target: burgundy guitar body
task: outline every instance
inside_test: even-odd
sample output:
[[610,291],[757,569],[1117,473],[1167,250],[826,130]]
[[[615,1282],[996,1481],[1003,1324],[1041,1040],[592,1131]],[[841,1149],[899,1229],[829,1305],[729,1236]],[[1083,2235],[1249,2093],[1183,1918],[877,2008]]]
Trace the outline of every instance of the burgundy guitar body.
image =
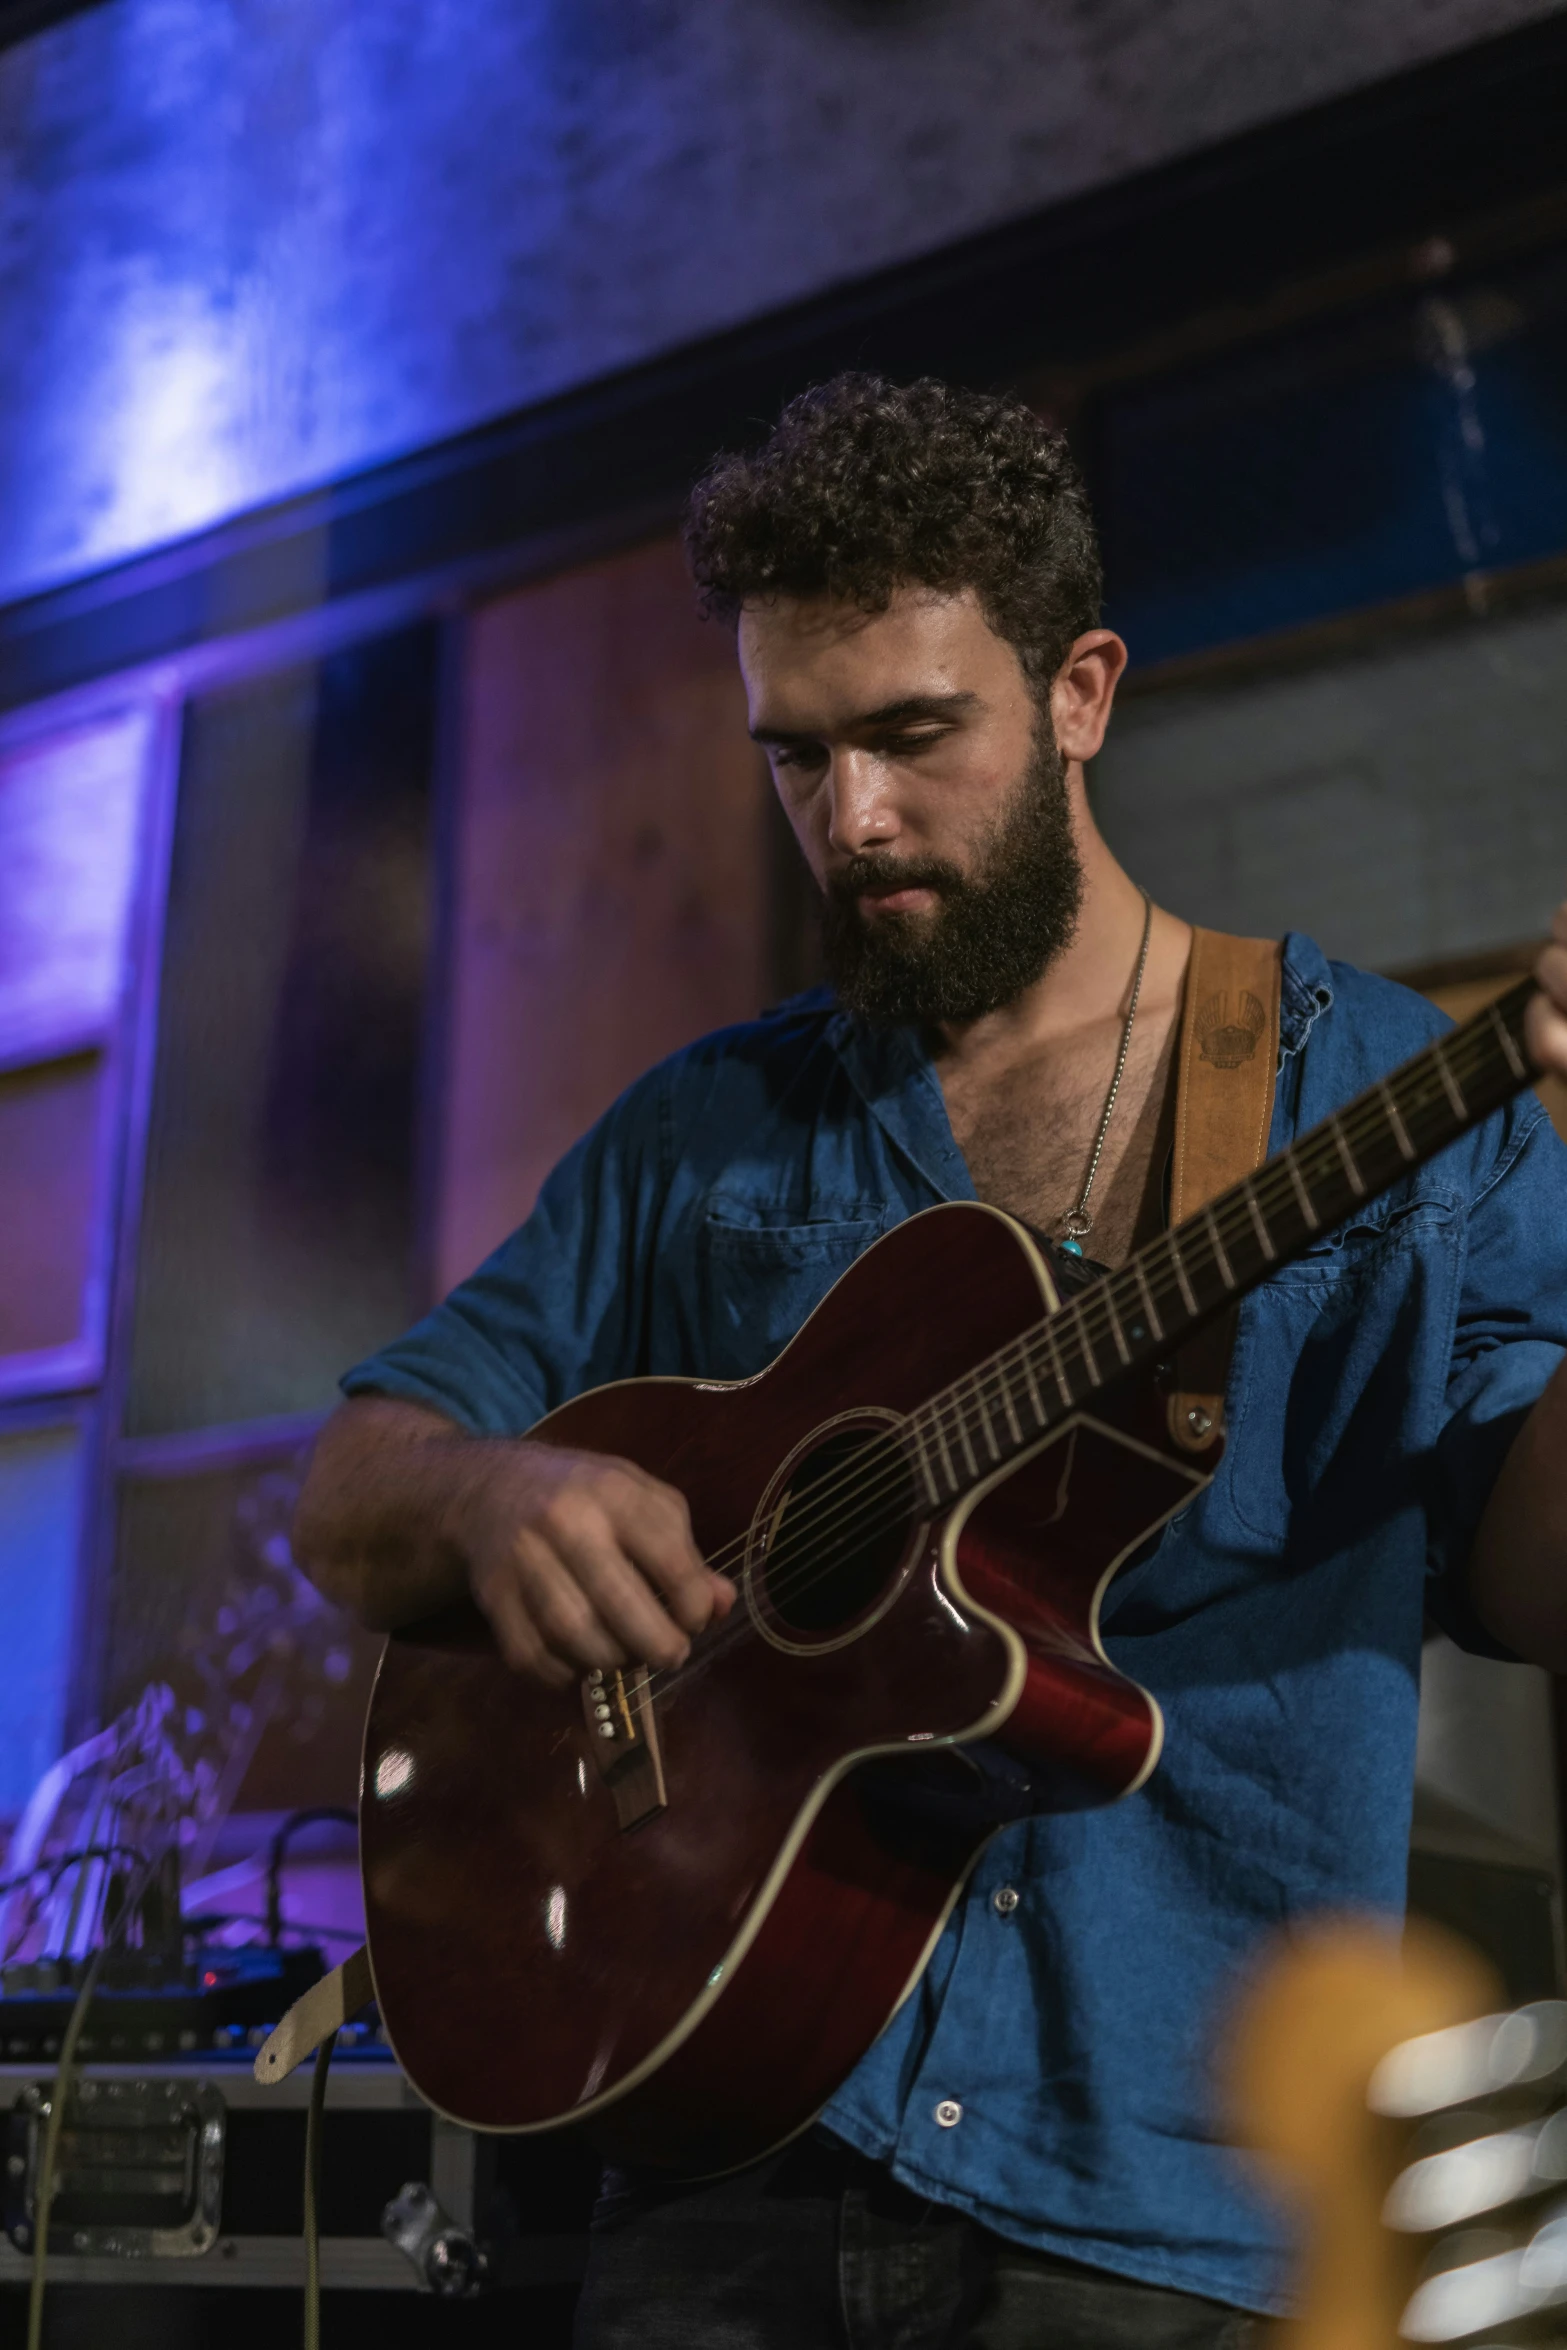
[[[685,1492],[703,1554],[736,1558],[741,1595],[715,1652],[672,1677],[547,1693],[504,1667],[477,1613],[464,1609],[389,1640],[367,1720],[360,1827],[368,1936],[377,1999],[399,2061],[429,2103],[470,2127],[527,2132],[580,2124],[612,2155],[708,2173],[745,2163],[810,2123],[913,1987],[990,1829],[898,1797],[911,1772],[973,1782],[961,1746],[985,1738],[1029,1765],[1036,1810],[1104,1804],[1141,1785],[1157,1761],[1162,1724],[1153,1698],[1110,1666],[1098,1642],[1099,1599],[1114,1569],[1208,1480],[1169,1438],[1155,1382],[1133,1375],[950,1507],[801,1599],[769,1584],[767,1537],[807,1460],[824,1491],[837,1462],[1056,1307],[1047,1268],[1023,1228],[995,1210],[955,1204],[909,1219],[859,1258],[767,1372],[737,1385],[646,1378],[586,1393],[539,1424],[538,1437],[628,1457]],[[626,1740],[651,1709],[652,1738]]]

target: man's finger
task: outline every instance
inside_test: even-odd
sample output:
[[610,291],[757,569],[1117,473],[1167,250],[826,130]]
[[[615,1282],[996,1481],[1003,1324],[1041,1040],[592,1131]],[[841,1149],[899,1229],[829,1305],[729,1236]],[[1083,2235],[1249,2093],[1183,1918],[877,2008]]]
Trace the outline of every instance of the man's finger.
[[674,1490],[651,1482],[606,1492],[604,1498],[618,1542],[633,1562],[664,1596],[671,1614],[687,1633],[694,1636],[705,1629],[722,1603],[714,1589],[715,1581],[694,1542],[685,1503]]
[[[1525,1017],[1525,1042],[1532,1061],[1541,1071],[1567,1076],[1567,1010],[1561,1009],[1554,997],[1540,995],[1528,1005]],[[1567,961],[1567,950],[1560,951]]]
[[603,1620],[583,1582],[577,1561],[558,1539],[527,1530],[518,1535],[515,1546],[516,1581],[521,1603],[548,1651],[573,1672],[618,1667],[640,1652],[624,1643],[615,1626]]
[[736,1585],[729,1577],[709,1568],[708,1573],[712,1591],[715,1620],[721,1622],[727,1618],[736,1602],[738,1594]]
[[514,1582],[502,1574],[477,1589],[477,1597],[495,1633],[505,1661],[516,1670],[523,1671],[549,1686],[565,1687],[575,1676],[570,1667],[550,1653],[533,1623]]
[[1559,941],[1545,946],[1538,960],[1535,974],[1541,986],[1558,1006],[1567,1009],[1567,941]]
[[593,1613],[628,1657],[666,1669],[682,1663],[689,1652],[689,1640],[617,1540],[608,1522],[596,1526],[582,1525],[558,1539],[562,1557]]

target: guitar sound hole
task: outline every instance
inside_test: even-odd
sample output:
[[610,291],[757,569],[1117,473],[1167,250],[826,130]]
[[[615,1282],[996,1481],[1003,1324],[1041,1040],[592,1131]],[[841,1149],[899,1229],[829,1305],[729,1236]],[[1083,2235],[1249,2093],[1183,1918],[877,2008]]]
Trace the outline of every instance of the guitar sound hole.
[[864,1426],[827,1437],[794,1471],[775,1519],[762,1568],[762,1581],[772,1612],[789,1628],[804,1633],[828,1632],[852,1620],[869,1608],[894,1575],[905,1553],[911,1528],[913,1494],[905,1465],[895,1445]]

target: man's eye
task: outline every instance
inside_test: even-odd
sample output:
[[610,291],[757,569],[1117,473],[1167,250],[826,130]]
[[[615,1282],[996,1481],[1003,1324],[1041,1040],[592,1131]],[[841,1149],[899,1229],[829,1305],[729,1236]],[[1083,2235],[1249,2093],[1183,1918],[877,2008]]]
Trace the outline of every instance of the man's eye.
[[817,767],[823,764],[825,754],[819,746],[809,745],[792,747],[779,745],[773,748],[772,756],[775,769],[790,767]]
[[938,729],[915,733],[908,733],[886,738],[882,747],[887,754],[895,756],[908,756],[934,746],[944,739],[947,729]]

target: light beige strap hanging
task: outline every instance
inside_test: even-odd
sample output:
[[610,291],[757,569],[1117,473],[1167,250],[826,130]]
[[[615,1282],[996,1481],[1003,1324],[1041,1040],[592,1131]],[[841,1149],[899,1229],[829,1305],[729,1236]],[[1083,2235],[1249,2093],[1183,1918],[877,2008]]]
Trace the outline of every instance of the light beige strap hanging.
[[[1281,949],[1277,942],[1239,937],[1197,928],[1193,940],[1186,979],[1179,1052],[1170,1217],[1172,1229],[1262,1164],[1267,1152],[1279,1048]],[[1183,1449],[1199,1454],[1212,1448],[1223,1434],[1223,1400],[1235,1333],[1233,1309],[1200,1332],[1177,1356],[1175,1386],[1168,1405],[1170,1433]]]
[[374,1991],[367,1947],[362,1946],[348,1958],[321,1978],[293,2004],[259,2051],[253,2065],[254,2078],[265,2084],[274,2084],[284,2079],[332,2033],[371,2001]]

